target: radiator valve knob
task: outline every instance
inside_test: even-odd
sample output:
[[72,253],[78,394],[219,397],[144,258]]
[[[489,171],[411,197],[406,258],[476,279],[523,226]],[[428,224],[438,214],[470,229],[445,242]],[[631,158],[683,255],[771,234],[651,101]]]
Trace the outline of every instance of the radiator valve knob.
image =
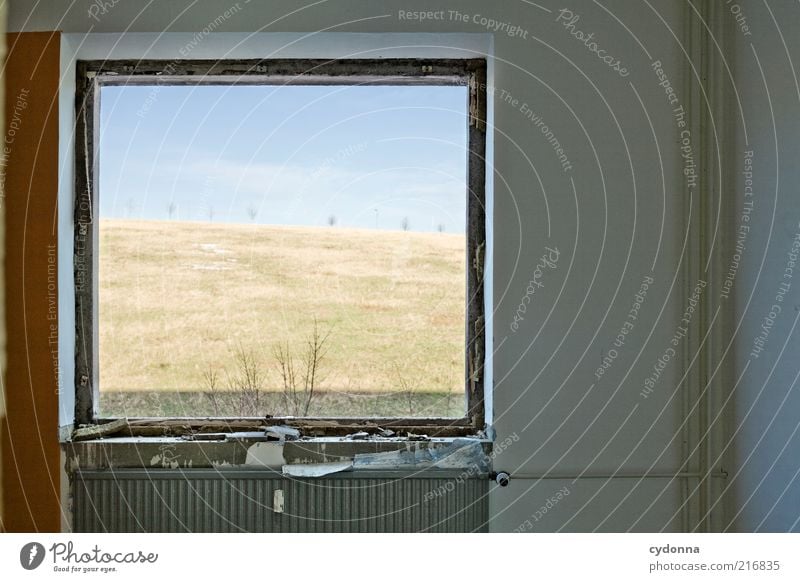
[[505,487],[509,485],[510,479],[510,474],[506,472],[499,472],[491,474],[495,482],[501,487]]

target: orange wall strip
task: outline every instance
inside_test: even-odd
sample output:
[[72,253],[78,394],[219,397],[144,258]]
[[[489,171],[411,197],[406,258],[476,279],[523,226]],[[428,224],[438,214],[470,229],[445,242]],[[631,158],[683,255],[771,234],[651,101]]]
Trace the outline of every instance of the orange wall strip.
[[58,293],[57,270],[58,104],[60,34],[56,32],[6,34],[8,55],[5,65],[5,126],[0,147],[0,179],[4,180],[5,235],[6,257],[5,265],[7,330],[6,417],[0,430],[2,438],[3,528],[10,532],[58,532],[61,527],[60,476],[60,450],[58,438],[57,302]]

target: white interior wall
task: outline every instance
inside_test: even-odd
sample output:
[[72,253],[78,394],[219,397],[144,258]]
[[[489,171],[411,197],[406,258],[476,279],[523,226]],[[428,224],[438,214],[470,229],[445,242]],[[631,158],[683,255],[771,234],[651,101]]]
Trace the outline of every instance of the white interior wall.
[[[580,29],[593,32],[609,54],[620,55],[631,71],[627,79],[613,73],[551,18],[532,20],[529,8],[519,8],[511,18],[528,19],[537,38],[522,48],[515,39],[495,37],[497,86],[524,100],[543,117],[567,151],[575,169],[566,174],[555,161],[551,146],[513,106],[496,101],[496,123],[509,137],[495,135],[495,163],[499,174],[495,182],[495,425],[499,439],[516,433],[522,438],[496,459],[496,468],[526,474],[532,479],[513,479],[510,487],[493,491],[491,514],[495,530],[523,529],[535,531],[651,530],[680,529],[680,481],[668,479],[607,478],[603,475],[680,471],[678,418],[680,407],[679,366],[666,369],[654,394],[644,401],[639,395],[644,377],[668,344],[675,326],[683,281],[676,277],[683,223],[679,181],[675,174],[677,134],[663,93],[647,63],[659,58],[679,91],[681,72],[676,43],[664,25],[644,6],[616,5],[616,16],[634,27],[651,58],[613,17],[590,3],[576,3],[573,12],[581,14]],[[614,363],[598,381],[593,373],[609,352],[644,277],[652,274],[654,281],[638,321]],[[514,332],[510,326],[545,246],[556,246],[564,252],[558,267],[546,274],[531,304],[536,306]],[[680,13],[673,3],[658,3],[664,19],[675,28],[680,28]],[[562,486],[571,494],[558,500]]]
[[[734,286],[736,308],[731,333],[736,339],[725,363],[732,368],[732,394],[728,411],[727,441],[731,444],[723,457],[730,474],[726,490],[726,517],[724,526],[732,531],[800,531],[800,387],[798,383],[800,295],[800,271],[795,267],[791,278],[785,277],[792,243],[800,232],[800,207],[798,201],[800,134],[800,91],[797,79],[800,62],[800,12],[795,2],[783,1],[764,3],[745,0],[739,3],[752,34],[748,35],[733,27],[738,49],[732,62],[741,111],[735,101],[731,105],[731,126],[736,132],[736,144],[732,158],[734,183],[729,190],[734,225],[741,224],[744,195],[744,151],[753,151],[753,207],[749,230]],[[769,328],[764,353],[751,356],[757,338],[762,334],[762,324]],[[775,301],[782,282],[791,286],[783,301]],[[772,324],[765,322],[775,304],[782,308]],[[731,257],[737,244],[734,233],[729,245]]]
[[[508,2],[494,5],[478,1],[440,1],[434,9],[445,10],[445,20],[421,22],[398,18],[398,11],[431,10],[427,2],[329,2],[303,7],[287,0],[267,4],[239,2],[240,9],[203,40],[191,56],[261,56],[265,47],[292,43],[285,54],[307,57],[324,46],[327,56],[340,56],[356,46],[396,46],[391,33],[425,34],[406,38],[409,54],[420,55],[419,42],[440,48],[451,40],[440,33],[477,34],[478,51],[493,48],[493,161],[492,286],[490,290],[493,346],[490,359],[493,376],[492,421],[498,442],[511,442],[495,460],[495,468],[516,474],[509,487],[491,490],[492,530],[679,530],[691,527],[686,514],[687,480],[658,477],[638,478],[643,473],[670,474],[681,470],[683,390],[679,386],[683,364],[675,360],[664,371],[652,395],[645,399],[640,394],[644,379],[668,346],[686,302],[680,268],[686,220],[677,131],[665,94],[649,64],[658,58],[680,94],[683,74],[679,44],[683,13],[678,0],[655,3],[610,2],[606,10],[590,0],[572,2],[580,31],[594,32],[597,44],[622,60],[630,72],[626,78],[613,71],[556,21],[559,8],[551,3]],[[152,40],[160,50],[174,51],[228,8],[207,0],[186,6],[156,1],[143,11],[140,4],[121,2],[94,20],[87,13],[94,2],[79,0],[66,15],[62,3],[42,2],[32,15],[28,6],[11,11],[11,29],[65,31],[62,119],[72,119],[70,60],[76,56],[145,56]],[[593,373],[609,353],[645,276],[655,279],[632,332],[610,369],[598,381]],[[557,267],[545,270],[517,329],[510,328],[540,258],[547,246],[560,250]],[[62,282],[71,280],[71,214],[60,212]],[[552,131],[571,162],[572,170],[563,171],[553,147],[526,112],[534,111]],[[69,131],[62,135],[62,203],[68,204],[71,166]],[[525,37],[490,32],[474,15],[521,27]],[[71,331],[60,343],[64,378],[70,378]],[[65,292],[59,305],[62,318],[70,316],[72,300]],[[549,500],[564,486],[570,493],[555,503]],[[271,36],[224,35],[259,31]],[[467,15],[467,20],[452,18],[449,9]],[[315,31],[348,35],[320,37]],[[72,405],[64,399],[65,414]],[[63,330],[73,329],[62,319]]]

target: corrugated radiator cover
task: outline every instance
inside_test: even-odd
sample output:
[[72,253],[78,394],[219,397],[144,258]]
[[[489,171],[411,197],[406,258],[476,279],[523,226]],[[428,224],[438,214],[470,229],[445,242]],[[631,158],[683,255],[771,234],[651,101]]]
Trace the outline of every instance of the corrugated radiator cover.
[[221,469],[130,469],[79,471],[72,474],[73,532],[475,532],[486,531],[488,518],[488,480],[457,471],[431,470],[412,472],[352,472],[311,479],[298,479],[267,470],[225,468]]

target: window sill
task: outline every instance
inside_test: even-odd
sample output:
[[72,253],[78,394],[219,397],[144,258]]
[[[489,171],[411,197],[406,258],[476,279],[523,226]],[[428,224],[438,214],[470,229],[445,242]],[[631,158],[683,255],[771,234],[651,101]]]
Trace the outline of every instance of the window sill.
[[492,449],[491,441],[477,437],[431,437],[425,440],[417,440],[406,437],[376,437],[360,440],[337,436],[305,437],[294,440],[268,440],[263,432],[244,431],[228,433],[203,440],[190,440],[182,436],[117,436],[64,443],[68,471],[134,468],[159,469],[185,469],[235,467],[275,470],[286,472],[285,468],[299,465],[352,464],[346,471],[374,470],[477,469],[481,472],[489,471],[488,457]]
[[182,417],[168,418],[143,417],[139,418],[99,418],[94,424],[82,426],[71,433],[69,440],[80,441],[121,436],[142,437],[180,437],[193,440],[209,440],[211,435],[223,435],[246,432],[259,432],[263,434],[271,428],[282,428],[295,431],[297,437],[346,437],[352,440],[368,440],[378,438],[402,437],[408,440],[427,440],[431,438],[466,437],[481,434],[470,418],[344,418],[280,417],[258,418]]

